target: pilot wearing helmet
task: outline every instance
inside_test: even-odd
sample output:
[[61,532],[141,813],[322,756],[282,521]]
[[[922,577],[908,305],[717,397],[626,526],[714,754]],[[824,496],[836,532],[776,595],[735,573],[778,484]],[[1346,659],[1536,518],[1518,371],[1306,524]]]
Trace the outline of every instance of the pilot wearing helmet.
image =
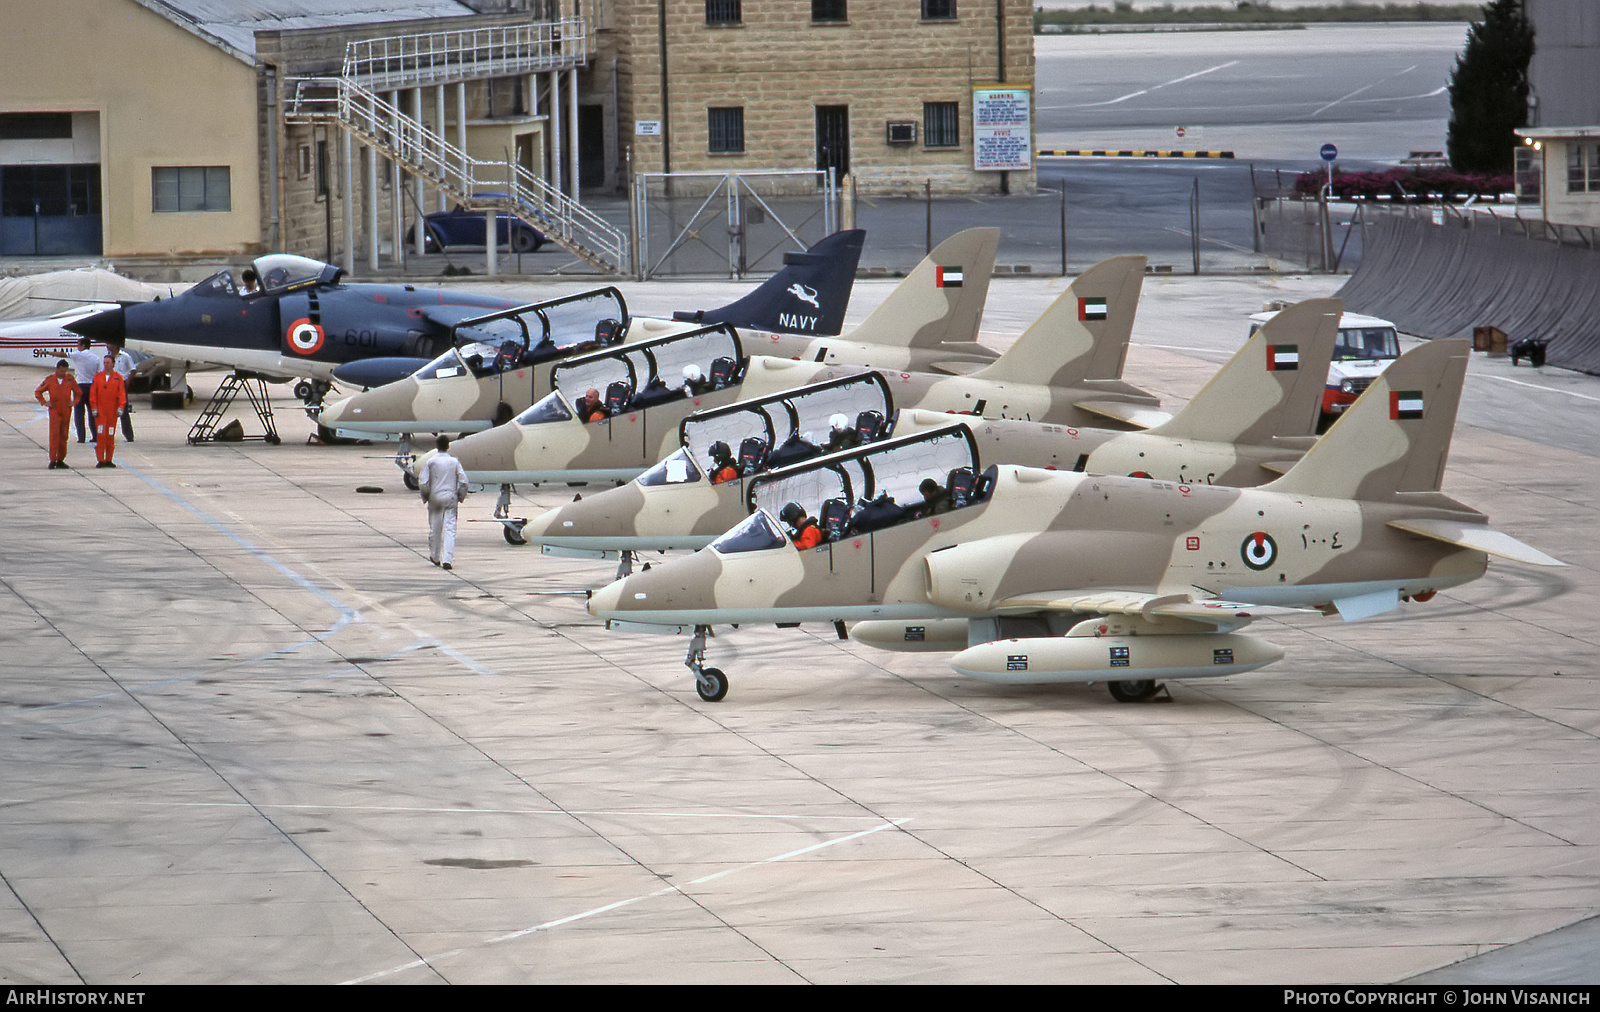
[[859,446],[861,441],[860,436],[854,427],[850,425],[848,417],[842,413],[835,413],[830,418],[830,431],[825,449],[830,453]]
[[799,503],[791,501],[784,506],[780,512],[779,517],[789,528],[791,538],[796,549],[802,551],[818,546],[823,541],[823,532],[815,519],[809,516]]
[[719,484],[740,478],[740,473],[733,459],[731,451],[727,444],[721,440],[711,443],[708,451],[713,463],[711,471],[711,484]]

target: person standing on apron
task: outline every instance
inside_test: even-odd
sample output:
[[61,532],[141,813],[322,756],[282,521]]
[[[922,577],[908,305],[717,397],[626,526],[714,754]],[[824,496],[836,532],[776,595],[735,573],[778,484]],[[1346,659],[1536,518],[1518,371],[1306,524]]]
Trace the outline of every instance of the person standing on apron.
[[113,460],[117,425],[122,410],[126,405],[126,390],[122,378],[115,370],[113,357],[107,354],[103,359],[103,370],[93,378],[90,393],[90,405],[93,412],[96,435],[97,468],[116,468]]
[[430,531],[429,542],[430,562],[447,570],[452,569],[457,521],[457,507],[467,488],[466,473],[458,460],[448,453],[449,439],[441,434],[435,443],[439,452],[424,465],[418,477],[422,500],[428,506]]
[[[123,380],[125,392],[135,366],[132,356],[124,349],[116,345],[111,345],[108,350],[114,357],[114,369]],[[125,402],[120,418],[123,437],[130,442],[135,441],[131,417],[131,402]]]
[[88,428],[94,428],[93,408],[90,404],[91,385],[100,367],[101,357],[91,350],[91,340],[86,337],[79,339],[77,349],[68,355],[75,379],[80,388],[80,399],[74,412],[79,444],[86,441],[85,415],[88,415]]
[[48,407],[50,469],[64,469],[69,467],[65,462],[73,408],[81,403],[81,392],[70,371],[69,363],[66,359],[58,360],[56,369],[36,389],[35,396],[39,403]]

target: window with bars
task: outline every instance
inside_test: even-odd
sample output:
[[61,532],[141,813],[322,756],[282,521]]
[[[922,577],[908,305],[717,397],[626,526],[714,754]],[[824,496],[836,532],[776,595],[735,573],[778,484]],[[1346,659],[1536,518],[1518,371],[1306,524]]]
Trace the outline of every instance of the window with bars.
[[744,109],[740,107],[708,107],[708,148],[710,153],[743,153],[745,149],[744,130]]
[[705,23],[710,26],[723,25],[737,25],[742,24],[741,0],[705,0]]
[[1567,192],[1600,192],[1600,145],[1569,140],[1567,147],[1568,155],[1568,171]]
[[960,106],[958,102],[925,102],[923,128],[924,148],[951,148],[960,146]]
[[207,166],[203,167],[152,167],[153,211],[159,213],[208,211],[206,212],[231,211],[230,167],[226,166]]
[[848,20],[846,0],[812,0],[811,19],[813,23],[840,23]]
[[921,19],[932,21],[953,20],[957,19],[956,0],[921,0]]

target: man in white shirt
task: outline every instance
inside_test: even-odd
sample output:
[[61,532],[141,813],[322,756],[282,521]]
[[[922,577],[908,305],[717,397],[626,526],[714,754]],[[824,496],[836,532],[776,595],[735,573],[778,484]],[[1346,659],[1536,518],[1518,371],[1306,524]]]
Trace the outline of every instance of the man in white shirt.
[[79,384],[82,397],[73,411],[79,444],[86,442],[86,416],[89,429],[95,426],[94,412],[89,404],[90,391],[95,375],[100,371],[102,356],[91,350],[91,340],[85,337],[78,340],[78,349],[68,355],[75,381]]
[[[131,375],[135,368],[135,363],[130,353],[115,344],[109,346],[108,350],[114,357],[114,371],[118,373],[124,381],[125,387],[131,380]],[[134,434],[131,419],[131,399],[124,404],[121,415],[121,425],[124,438],[130,442],[134,441]]]
[[421,496],[429,511],[430,534],[429,538],[430,562],[449,571],[452,567],[457,521],[457,509],[460,497],[465,494],[467,483],[466,473],[458,460],[448,453],[449,439],[441,434],[436,441],[438,452],[422,468],[418,476]]

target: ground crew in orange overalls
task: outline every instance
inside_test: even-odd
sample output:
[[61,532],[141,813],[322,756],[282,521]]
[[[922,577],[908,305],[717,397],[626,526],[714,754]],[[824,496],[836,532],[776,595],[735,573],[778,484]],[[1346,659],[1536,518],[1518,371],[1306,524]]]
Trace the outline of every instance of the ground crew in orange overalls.
[[47,405],[49,410],[49,439],[50,469],[68,468],[65,463],[73,408],[80,402],[82,395],[79,387],[71,373],[68,361],[62,358],[58,363],[54,373],[46,377],[36,389],[35,395],[40,405]]
[[114,367],[114,359],[108,355],[103,358],[103,368],[94,378],[90,393],[90,406],[95,414],[97,468],[116,468],[113,459],[117,426],[122,409],[127,403],[125,383]]

